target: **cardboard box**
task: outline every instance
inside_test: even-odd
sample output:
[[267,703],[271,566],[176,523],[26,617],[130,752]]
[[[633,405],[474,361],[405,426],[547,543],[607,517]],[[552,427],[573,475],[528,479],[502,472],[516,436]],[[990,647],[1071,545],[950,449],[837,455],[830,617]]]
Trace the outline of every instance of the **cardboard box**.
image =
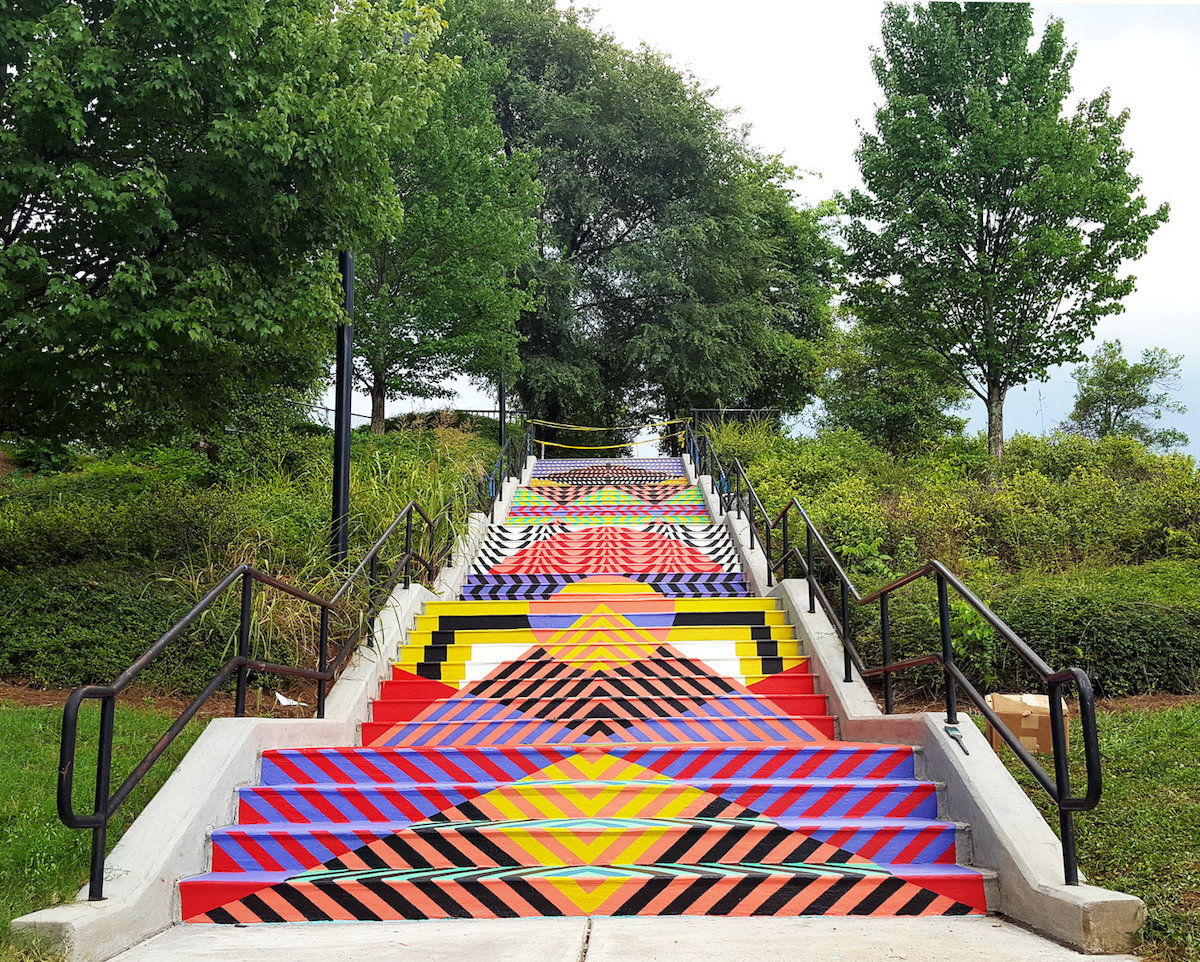
[[[999,716],[1001,720],[1028,750],[1041,753],[1051,753],[1053,749],[1048,695],[1026,694],[988,694],[984,700]],[[1008,745],[989,722],[987,729],[987,737],[994,750],[998,751]],[[1069,705],[1063,701],[1064,721],[1069,717]],[[1069,745],[1069,727],[1067,733]]]

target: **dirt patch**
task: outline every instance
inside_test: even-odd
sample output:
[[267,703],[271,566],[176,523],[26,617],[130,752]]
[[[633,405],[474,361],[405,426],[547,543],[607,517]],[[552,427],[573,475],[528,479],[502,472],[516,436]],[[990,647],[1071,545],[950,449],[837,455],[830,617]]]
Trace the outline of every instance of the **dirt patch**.
[[7,452],[0,450],[0,479],[3,479],[17,470],[17,466],[15,462]]
[[[273,690],[255,690],[247,693],[247,714],[252,716],[290,718],[311,716],[315,700],[315,688],[308,690],[301,688],[284,692],[286,696],[294,700],[307,703],[307,707],[279,706]],[[48,689],[7,681],[0,681],[0,705],[9,704],[24,707],[62,708],[69,693],[68,689]],[[190,703],[190,698],[153,692],[134,685],[119,696],[118,704],[161,711],[177,717]],[[198,717],[235,717],[235,697],[232,693],[218,692],[211,697],[199,711]]]

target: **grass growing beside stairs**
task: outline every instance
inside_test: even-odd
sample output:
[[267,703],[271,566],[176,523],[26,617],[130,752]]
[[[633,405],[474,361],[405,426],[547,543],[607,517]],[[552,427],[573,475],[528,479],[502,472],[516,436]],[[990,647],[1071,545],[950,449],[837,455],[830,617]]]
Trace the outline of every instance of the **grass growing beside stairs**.
[[[1097,712],[1105,791],[1097,810],[1076,817],[1080,869],[1093,884],[1133,893],[1145,900],[1150,914],[1137,954],[1152,962],[1189,962],[1200,959],[1200,701],[1186,701],[1172,707],[1150,710],[1127,708]],[[1052,826],[1057,826],[1057,816],[1047,798],[1010,751],[1001,752],[1001,757],[1020,783],[1025,786]],[[1073,785],[1083,785],[1082,758],[1072,769]],[[1072,745],[1081,744],[1077,721],[1072,732]],[[1043,757],[1042,765],[1052,772],[1052,757]]]
[[[4,775],[0,780],[0,962],[42,962],[56,957],[24,948],[9,934],[10,919],[44,907],[72,899],[87,879],[90,851],[91,831],[70,830],[61,824],[56,815],[55,781],[61,725],[61,708],[23,706],[0,699],[0,742],[4,755]],[[175,716],[162,711],[121,704],[117,706],[114,748],[114,788],[168,727]],[[166,779],[204,727],[202,718],[189,726],[115,816],[108,835],[110,848]],[[80,712],[78,764],[74,804],[79,813],[91,811],[94,788],[95,744],[99,713],[94,704]]]

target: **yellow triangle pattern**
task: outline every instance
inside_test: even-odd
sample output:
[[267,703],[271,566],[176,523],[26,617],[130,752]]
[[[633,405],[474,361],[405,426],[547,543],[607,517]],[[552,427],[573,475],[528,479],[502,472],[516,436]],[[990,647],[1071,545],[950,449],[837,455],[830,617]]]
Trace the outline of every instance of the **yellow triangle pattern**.
[[605,670],[649,657],[657,650],[660,641],[650,633],[637,627],[627,618],[605,605],[599,605],[594,611],[580,617],[570,627],[554,632],[545,647],[548,653],[561,661],[596,671]]

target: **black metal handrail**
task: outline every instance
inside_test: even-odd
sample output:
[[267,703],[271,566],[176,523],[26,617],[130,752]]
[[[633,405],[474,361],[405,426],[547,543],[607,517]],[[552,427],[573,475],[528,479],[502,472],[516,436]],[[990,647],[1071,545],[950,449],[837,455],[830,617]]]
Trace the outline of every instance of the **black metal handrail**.
[[[82,686],[69,693],[64,709],[58,770],[57,807],[60,820],[70,828],[93,829],[88,900],[102,900],[108,825],[113,815],[205,703],[236,673],[235,716],[244,717],[249,671],[317,681],[316,717],[324,718],[328,690],[346,660],[365,638],[369,648],[374,646],[374,621],[398,583],[410,588],[417,565],[431,581],[452,556],[454,505],[461,498],[468,513],[474,507],[489,514],[503,489],[504,478],[519,476],[531,449],[531,435],[528,431],[521,440],[510,438],[490,472],[480,478],[468,479],[443,511],[432,519],[420,505],[411,500],[332,595],[328,599],[296,587],[245,564],[237,566],[212,587],[200,601],[110,684]],[[226,661],[118,787],[111,793],[113,735],[116,699],[154,660],[239,582],[241,594],[237,654]],[[256,582],[299,599],[319,609],[318,668],[308,669],[254,659],[250,655],[253,591]],[[101,701],[93,812],[81,815],[74,810],[73,795],[79,709],[87,698]],[[369,586],[368,604],[357,625],[331,659],[328,649],[331,612],[338,609],[365,572]],[[378,576],[380,552],[402,526],[404,533],[404,552],[382,583]],[[425,525],[414,541],[414,520]],[[425,555],[414,546],[423,540],[429,546]],[[440,545],[438,537],[444,525],[449,534]]]
[[[684,443],[698,475],[706,475],[723,512],[748,516],[751,551],[757,536],[764,550],[768,586],[779,572],[785,580],[790,577],[790,563],[795,561],[808,584],[809,612],[815,612],[818,602],[838,633],[844,653],[844,682],[852,683],[854,668],[865,678],[883,676],[886,714],[894,711],[892,674],[919,665],[940,664],[945,681],[946,723],[957,725],[957,698],[960,689],[1004,740],[1058,807],[1065,881],[1072,886],[1079,882],[1073,813],[1094,809],[1101,798],[1102,786],[1094,693],[1088,674],[1078,667],[1055,672],[1041,657],[940,561],[934,560],[863,597],[799,501],[793,497],[773,519],[767,514],[737,457],[727,468],[717,455],[709,438],[687,426]],[[949,602],[950,589],[985,620],[992,629],[1040,678],[1048,694],[1055,776],[1050,776],[955,664]],[[890,628],[890,596],[899,589],[926,576],[936,579],[941,651],[899,661],[893,661]],[[1062,705],[1063,688],[1072,683],[1077,687],[1088,791],[1081,797],[1072,794],[1068,764],[1066,728]],[[854,643],[849,609],[878,602],[883,665],[868,667]],[[814,566],[819,556],[840,585],[837,611],[822,587]],[[789,520],[793,513],[799,516],[805,531],[803,552],[792,541]],[[772,541],[777,530],[782,544],[778,559],[774,555]]]

